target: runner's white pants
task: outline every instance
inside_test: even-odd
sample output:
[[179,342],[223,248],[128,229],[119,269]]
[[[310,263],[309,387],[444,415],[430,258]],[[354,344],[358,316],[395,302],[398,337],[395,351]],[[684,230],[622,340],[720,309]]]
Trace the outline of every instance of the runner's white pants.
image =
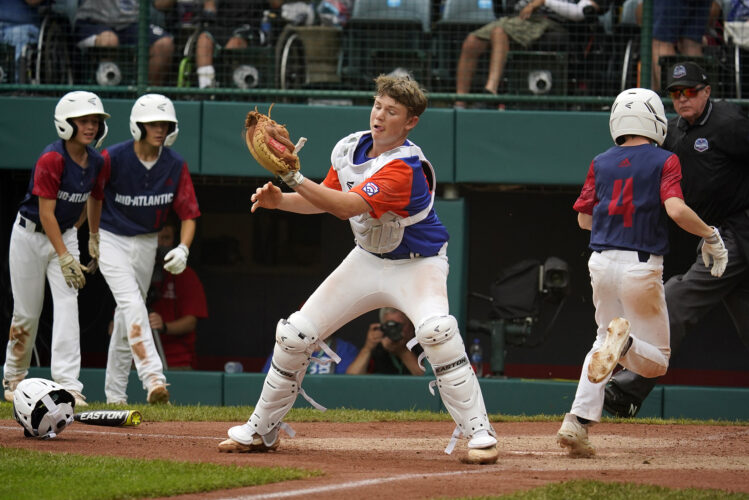
[[[52,379],[64,388],[81,392],[83,387],[79,379],[81,361],[79,316],[76,289],[66,286],[57,255],[47,235],[34,231],[34,224],[28,220],[26,228],[19,226],[17,217],[12,229],[9,253],[10,276],[14,305],[11,327],[11,336],[15,338],[7,343],[4,379],[17,380],[27,376],[44,301],[45,279],[49,282],[53,303],[53,317],[50,366]],[[79,250],[76,228],[70,228],[63,233],[63,241],[72,256],[79,260]]]
[[105,381],[105,392],[108,402],[120,402],[128,400],[126,390],[131,363],[134,359],[137,372],[145,390],[156,384],[164,384],[166,380],[163,371],[163,366],[155,346],[149,322],[145,299],[149,287],[154,266],[157,244],[157,232],[133,236],[122,236],[100,229],[100,269],[112,293],[117,304],[114,317],[114,328],[110,340]]
[[593,252],[589,260],[589,265],[597,330],[596,340],[585,358],[575,398],[570,412],[580,417],[599,422],[603,407],[605,386],[611,376],[596,384],[591,383],[586,376],[592,354],[604,343],[609,322],[618,316],[630,321],[632,345],[619,362],[625,368],[645,377],[657,377],[666,373],[670,355],[670,331],[662,277],[663,269],[663,256],[650,255],[648,262],[640,262],[636,251],[609,250],[601,252]]

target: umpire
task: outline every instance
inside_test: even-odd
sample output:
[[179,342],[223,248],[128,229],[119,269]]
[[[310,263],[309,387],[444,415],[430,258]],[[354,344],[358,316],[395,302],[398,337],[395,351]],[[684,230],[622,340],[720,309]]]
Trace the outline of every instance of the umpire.
[[[667,135],[663,147],[679,156],[682,167],[682,189],[686,203],[708,224],[718,227],[728,251],[728,265],[721,278],[712,277],[700,254],[685,274],[673,277],[664,285],[670,325],[672,350],[678,347],[690,326],[695,324],[719,303],[723,301],[742,340],[749,350],[749,117],[735,104],[710,100],[711,88],[706,72],[692,61],[675,64],[669,74],[667,88],[677,115],[669,121]],[[634,417],[657,382],[657,378],[645,378],[624,369],[613,376],[606,388],[604,408],[615,416]]]

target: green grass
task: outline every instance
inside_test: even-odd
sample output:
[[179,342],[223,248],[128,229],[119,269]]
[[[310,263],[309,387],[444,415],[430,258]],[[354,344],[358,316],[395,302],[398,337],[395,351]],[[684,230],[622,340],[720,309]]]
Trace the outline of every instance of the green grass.
[[205,492],[220,489],[251,486],[315,476],[320,472],[289,468],[245,467],[160,460],[144,460],[123,458],[83,456],[65,453],[50,453],[0,447],[0,457],[3,479],[0,483],[0,498],[19,500],[43,499],[47,500],[64,499],[97,499],[104,500],[168,496],[180,494]]
[[[422,410],[416,411],[389,411],[377,410],[333,409],[323,412],[310,408],[293,408],[283,420],[290,422],[368,422],[401,421],[407,422],[422,421],[452,421],[448,413]],[[130,404],[126,408],[139,410],[143,416],[143,420],[153,422],[176,421],[194,422],[201,421],[243,422],[252,414],[253,407],[249,406],[158,405]],[[601,422],[621,422],[654,425],[734,425],[749,426],[749,421],[642,418],[632,419],[617,419],[604,417]],[[492,422],[556,422],[561,420],[562,415],[513,415],[491,414],[490,418]],[[12,419],[12,404],[3,402],[0,405],[0,419]],[[119,406],[93,402],[91,409],[123,409]]]
[[631,483],[605,482],[586,480],[574,480],[551,484],[526,491],[499,496],[465,497],[465,500],[516,500],[584,500],[595,499],[618,500],[708,500],[712,499],[729,500],[747,500],[749,495],[741,493],[731,493],[719,490],[689,488],[685,489],[672,489],[651,485],[642,485]]

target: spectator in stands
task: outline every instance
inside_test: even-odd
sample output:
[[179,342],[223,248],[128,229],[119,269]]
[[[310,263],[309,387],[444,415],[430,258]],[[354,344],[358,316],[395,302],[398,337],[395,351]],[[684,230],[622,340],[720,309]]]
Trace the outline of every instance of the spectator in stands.
[[2,0],[0,11],[0,42],[15,47],[15,81],[19,81],[20,71],[19,63],[24,46],[36,43],[39,37],[40,17],[37,7],[48,0]]
[[[364,345],[356,358],[350,365],[346,371],[347,374],[364,374],[368,373],[424,375],[424,370],[419,366],[417,354],[407,349],[407,343],[416,336],[414,326],[404,313],[397,309],[389,307],[384,307],[379,310],[380,322],[370,325]],[[413,348],[421,350],[420,346]]]
[[[75,17],[75,40],[79,48],[96,47],[116,47],[122,45],[138,45],[138,30],[139,0],[82,0]],[[150,85],[164,85],[174,52],[174,43],[172,35],[159,26],[151,24],[149,28],[149,54],[148,77]],[[153,0],[154,7],[159,10],[166,11],[172,8],[177,0]]]
[[652,88],[657,91],[661,91],[661,68],[659,62],[660,57],[682,54],[686,56],[699,57],[703,55],[702,47],[703,35],[705,34],[712,3],[704,0],[660,0],[653,2],[652,75]]
[[276,10],[280,8],[284,0],[221,0],[217,6],[217,0],[205,0],[202,17],[207,29],[199,37],[196,50],[196,63],[199,88],[207,88],[216,86],[215,69],[213,65],[214,57],[217,47],[229,50],[246,48],[251,45],[265,45],[269,41],[262,38],[267,34],[261,34],[261,22],[265,10]]
[[[516,4],[517,15],[503,17],[478,29],[467,36],[463,43],[457,66],[456,85],[456,94],[466,94],[470,93],[472,80],[480,56],[487,48],[491,47],[488,77],[483,89],[484,93],[496,95],[498,91],[511,42],[527,49],[546,33],[566,31],[565,24],[571,22],[581,22],[592,18],[606,10],[609,0],[522,0]],[[460,108],[465,107],[465,101],[456,101],[455,106]]]

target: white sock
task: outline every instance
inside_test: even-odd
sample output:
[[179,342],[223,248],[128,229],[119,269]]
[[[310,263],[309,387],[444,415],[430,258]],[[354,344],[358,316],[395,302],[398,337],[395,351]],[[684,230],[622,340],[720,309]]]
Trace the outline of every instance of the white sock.
[[199,88],[204,88],[213,87],[215,82],[215,71],[213,65],[208,65],[206,66],[202,66],[197,69]]

